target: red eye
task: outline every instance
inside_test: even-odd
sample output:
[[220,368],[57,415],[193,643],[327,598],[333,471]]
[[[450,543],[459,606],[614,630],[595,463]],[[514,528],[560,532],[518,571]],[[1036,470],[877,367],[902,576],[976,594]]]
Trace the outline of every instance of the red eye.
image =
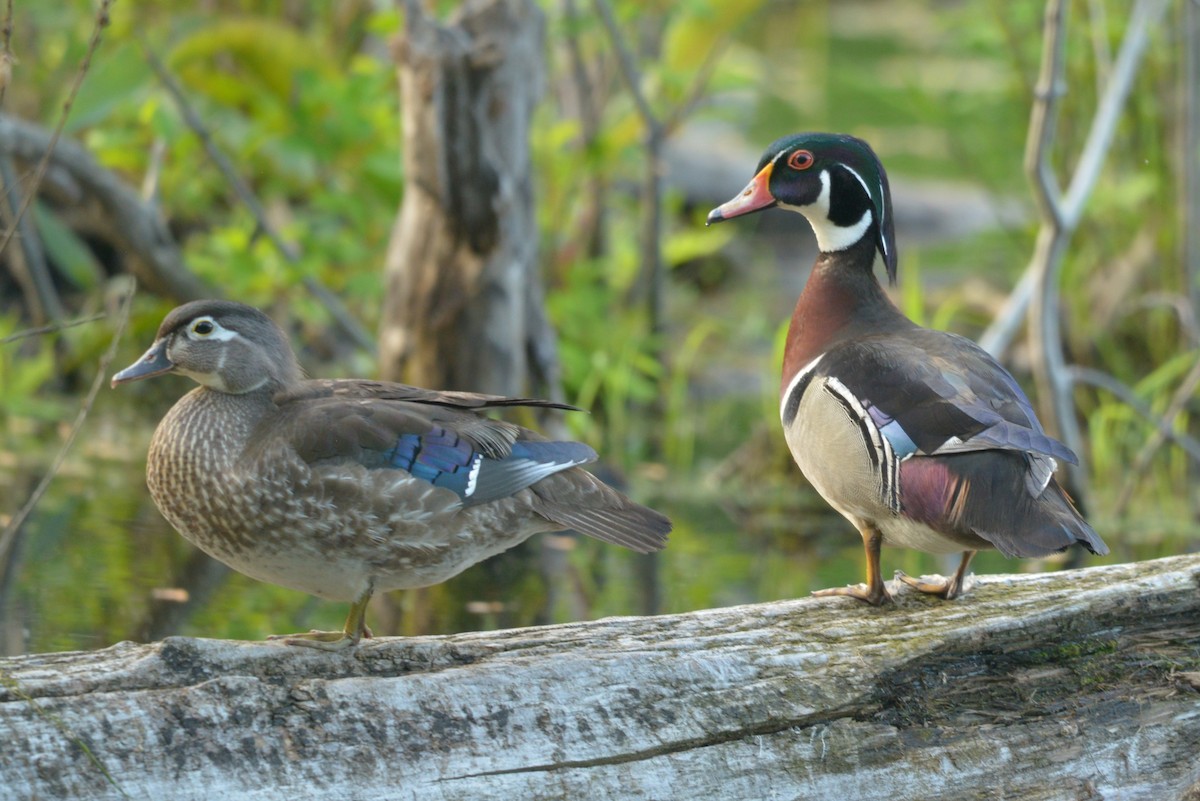
[[814,162],[813,154],[807,150],[797,150],[790,154],[787,160],[787,165],[792,168],[798,170],[805,170],[811,167]]

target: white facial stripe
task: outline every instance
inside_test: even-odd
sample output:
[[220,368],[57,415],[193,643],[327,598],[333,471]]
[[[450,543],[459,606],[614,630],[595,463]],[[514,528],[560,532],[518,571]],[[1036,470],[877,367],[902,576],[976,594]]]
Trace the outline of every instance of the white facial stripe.
[[[847,165],[843,164],[843,168],[845,169],[857,179],[862,186],[868,197],[873,199],[872,194],[866,182],[860,174],[852,168]],[[880,237],[885,257],[888,255],[887,251],[888,245],[885,237]],[[886,206],[881,214],[880,226],[882,230],[886,221],[881,216],[886,213]],[[883,189],[881,185],[880,189],[882,197]]]
[[788,384],[781,396],[780,411],[781,420],[784,419],[786,408],[791,395],[802,380],[813,371],[824,354],[822,353],[812,360],[799,371],[797,373]]
[[828,170],[822,170],[819,176],[822,184],[821,193],[813,203],[805,206],[797,206],[780,203],[780,207],[800,212],[808,219],[816,237],[819,248],[822,252],[833,252],[843,250],[857,243],[868,229],[873,219],[870,210],[866,210],[858,222],[848,227],[837,226],[828,219],[830,204],[830,188],[831,182]]
[[[223,327],[210,316],[203,316],[193,320],[186,330],[189,338],[197,341],[206,340],[229,341],[241,337],[237,331]],[[213,329],[211,332],[205,335],[201,335],[193,331],[196,324],[202,322],[206,322],[212,325]]]
[[871,193],[867,184],[860,174],[852,168],[844,164],[841,166],[854,176],[862,186],[868,197],[871,197]]

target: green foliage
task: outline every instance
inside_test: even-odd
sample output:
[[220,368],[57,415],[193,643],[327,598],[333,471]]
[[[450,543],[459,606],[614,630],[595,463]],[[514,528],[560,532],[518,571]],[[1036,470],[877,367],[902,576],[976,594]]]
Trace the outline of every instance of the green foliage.
[[[755,225],[702,228],[704,198],[667,196],[660,243],[667,272],[666,315],[653,336],[641,252],[645,127],[620,75],[606,32],[588,3],[575,3],[576,18],[547,0],[549,86],[532,131],[540,244],[567,399],[592,411],[567,417],[568,426],[629,475],[634,493],[669,512],[678,525],[659,567],[668,611],[802,594],[813,588],[862,579],[858,536],[804,487],[778,434],[778,364],[797,281],[785,277],[808,266],[779,261]],[[154,169],[162,211],[181,238],[189,268],[232,295],[319,331],[327,314],[301,287],[311,278],[337,293],[369,331],[377,323],[381,265],[402,190],[394,68],[384,45],[401,27],[400,11],[367,3],[285,4],[222,0],[214,6],[121,1],[65,128],[135,187]],[[925,178],[970,182],[1008,200],[1029,197],[1021,160],[1040,48],[1041,0],[929,6],[910,2],[883,14],[878,3],[618,2],[614,6],[648,103],[659,119],[672,125],[695,120],[745,138],[746,178],[762,143],[796,130],[844,130],[871,138],[897,185]],[[1175,202],[1181,193],[1174,103],[1179,43],[1158,33],[1065,268],[1070,358],[1112,373],[1161,414],[1199,354],[1168,298],[1185,294]],[[169,582],[189,549],[154,513],[139,479],[151,427],[185,385],[151,383],[102,394],[82,444],[26,526],[19,579],[7,598],[31,613],[34,650],[94,646],[132,635],[149,608],[150,591]],[[1177,551],[1193,542],[1195,466],[1171,446],[1157,452],[1121,517],[1111,506],[1152,428],[1118,399],[1088,387],[1078,392],[1098,506],[1090,516],[1123,558]],[[0,346],[0,481],[8,498],[22,499],[53,455],[106,339],[93,327]],[[903,241],[897,302],[915,319],[973,336],[981,332],[1030,256],[1033,224],[945,241]],[[85,48],[95,8],[88,0],[17,4],[17,71],[4,108],[54,125]],[[254,638],[270,632],[340,626],[345,607],[234,576],[187,627],[192,634]],[[1073,4],[1057,164],[1072,168],[1090,120],[1105,48],[1115,50],[1126,23],[1125,3]],[[638,587],[633,557],[586,542],[569,559],[587,614],[633,613]],[[162,60],[207,128],[300,257],[290,261],[268,242],[143,55],[147,44]],[[85,241],[48,208],[36,208],[35,223],[82,305],[100,309],[106,277]],[[531,621],[542,612],[530,586],[520,585],[505,616],[480,619],[443,605],[430,617],[443,627]],[[142,296],[121,359],[131,362],[149,342],[168,302]],[[888,562],[913,574],[946,569],[935,557],[899,551]],[[739,157],[719,133],[710,140],[712,164]],[[1196,434],[1194,401],[1170,425]],[[984,554],[978,570],[1013,570],[1013,563]],[[328,367],[328,376],[370,369],[361,363]],[[21,327],[12,315],[0,317],[0,338]],[[550,614],[560,619],[580,606],[562,603]]]

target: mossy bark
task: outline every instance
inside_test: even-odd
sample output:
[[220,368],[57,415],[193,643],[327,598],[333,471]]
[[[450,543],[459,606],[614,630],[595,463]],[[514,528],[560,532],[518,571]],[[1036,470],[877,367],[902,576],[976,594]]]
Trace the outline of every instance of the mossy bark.
[[1,787],[16,798],[162,798],[663,799],[669,798],[1200,799],[1200,556],[1192,556],[1058,573],[982,578],[963,599],[947,603],[902,589],[895,606],[878,609],[847,599],[806,599],[650,618],[632,618],[452,636],[370,640],[349,653],[328,654],[278,645],[174,638],[148,645],[121,644],[100,652],[35,655],[0,660]]

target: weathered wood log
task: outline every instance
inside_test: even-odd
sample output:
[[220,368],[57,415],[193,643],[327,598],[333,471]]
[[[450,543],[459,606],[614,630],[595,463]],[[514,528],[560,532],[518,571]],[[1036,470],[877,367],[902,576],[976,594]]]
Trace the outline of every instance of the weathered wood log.
[[903,590],[894,608],[874,609],[847,599],[805,599],[650,618],[632,618],[441,637],[373,640],[348,653],[328,654],[279,645],[174,638],[148,645],[123,643],[99,652],[34,655],[0,660],[0,795],[9,798],[498,799],[834,798],[841,799],[1196,799],[1200,789],[1200,554],[1062,573],[981,578],[966,598],[948,603]]

